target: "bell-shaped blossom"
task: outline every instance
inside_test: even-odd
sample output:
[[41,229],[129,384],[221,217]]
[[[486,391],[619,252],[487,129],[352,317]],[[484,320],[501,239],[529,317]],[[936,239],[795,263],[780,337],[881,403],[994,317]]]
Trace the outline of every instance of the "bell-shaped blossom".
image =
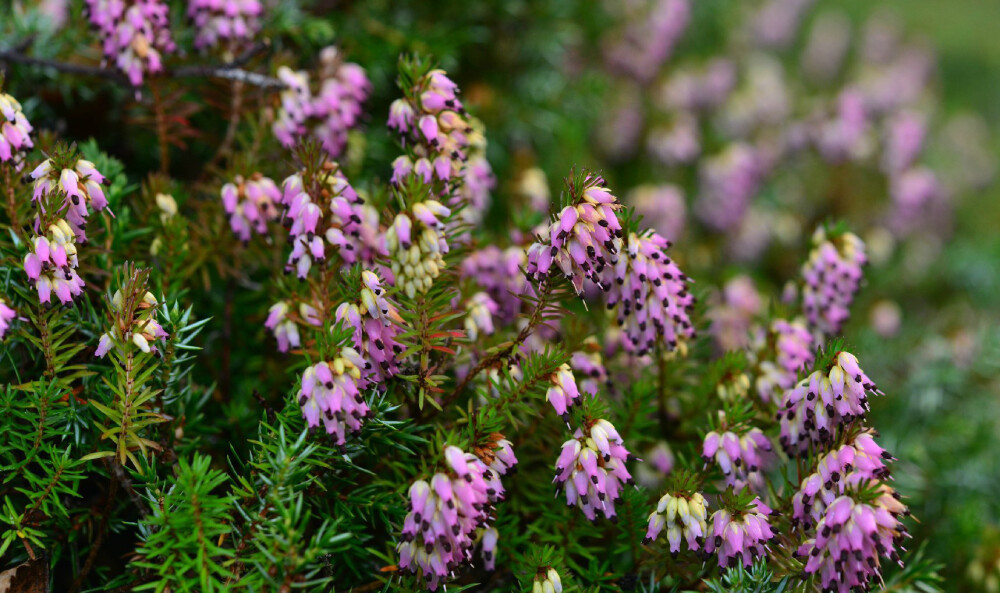
[[750,508],[742,511],[731,511],[725,508],[717,511],[711,516],[711,524],[705,547],[707,553],[717,553],[720,567],[740,565],[748,569],[756,559],[766,557],[768,549],[767,544],[774,536],[768,520],[773,511],[758,498],[751,503]]
[[82,159],[76,159],[71,168],[61,168],[51,159],[46,159],[29,174],[33,181],[33,199],[42,214],[48,211],[50,195],[61,199],[56,209],[61,215],[65,209],[64,217],[80,242],[86,242],[85,226],[91,210],[102,211],[108,207],[108,201],[102,187],[110,182],[96,168],[92,162]]
[[269,308],[268,316],[264,324],[266,328],[272,332],[277,341],[279,352],[286,352],[291,348],[297,348],[301,346],[301,341],[299,325],[304,324],[319,328],[322,324],[316,308],[304,302],[298,304],[298,307],[293,309],[294,304],[287,301],[279,301]]
[[488,565],[493,565],[498,533],[489,526],[493,516],[493,506],[505,496],[500,479],[517,462],[509,443],[498,434],[494,439],[487,447],[477,448],[485,457],[467,453],[454,446],[446,446],[444,450],[446,469],[434,474],[430,481],[418,480],[411,485],[409,492],[410,509],[404,520],[400,541],[397,546],[400,571],[422,575],[430,590],[435,590],[461,566],[471,563],[478,531],[482,533],[483,553]]
[[446,265],[443,256],[448,253],[449,247],[444,229],[444,219],[451,215],[451,210],[436,200],[428,199],[413,204],[409,210],[398,214],[386,233],[386,242],[396,286],[411,298],[420,293],[426,293]]
[[572,368],[567,364],[562,364],[558,370],[550,375],[550,382],[546,397],[558,415],[564,419],[568,425],[569,419],[569,411],[575,403],[580,401],[580,393]]
[[794,525],[809,529],[819,522],[826,510],[838,496],[845,494],[849,488],[859,487],[870,481],[884,481],[890,479],[887,463],[893,459],[890,453],[876,443],[872,431],[867,430],[856,435],[848,442],[822,455],[816,465],[816,471],[802,479],[799,489],[792,498],[792,521]]
[[260,30],[260,20],[263,10],[263,6],[260,0],[188,0],[187,14],[195,28],[194,47],[201,50],[220,46],[229,51],[237,50],[250,44]]
[[363,237],[366,218],[363,200],[353,188],[337,163],[326,161],[309,184],[304,183],[305,172],[293,174],[283,181],[281,200],[285,208],[283,218],[289,232],[293,247],[286,265],[286,272],[295,270],[299,278],[305,278],[315,261],[325,261],[327,256],[327,245],[331,246],[345,263],[352,264],[364,255]]
[[49,303],[53,292],[62,304],[67,304],[82,293],[84,282],[77,273],[78,263],[76,237],[70,224],[63,219],[58,219],[45,230],[45,234],[36,236],[31,240],[30,249],[24,259],[23,266],[30,283],[34,285],[41,303]]
[[263,235],[267,233],[267,223],[277,218],[279,214],[278,207],[282,199],[282,193],[273,180],[255,172],[248,178],[237,175],[233,181],[224,185],[221,190],[221,196],[224,208],[230,219],[230,225],[233,231],[244,244],[248,242],[253,232]]
[[14,159],[20,153],[34,147],[30,134],[33,128],[23,113],[21,105],[14,97],[6,93],[0,92],[0,163],[5,163]]
[[635,483],[625,464],[634,458],[625,447],[621,436],[611,423],[600,418],[591,424],[586,433],[578,428],[573,437],[563,444],[556,466],[556,475],[553,481],[564,492],[567,506],[578,506],[589,520],[596,521],[598,513],[616,522],[615,504],[621,501],[623,486]]
[[802,305],[810,328],[819,338],[837,335],[850,315],[850,307],[863,279],[863,267],[867,262],[865,245],[856,235],[846,232],[830,238],[821,226],[812,237],[813,247],[801,272],[803,282],[802,293]]
[[361,273],[361,283],[358,301],[341,303],[336,310],[335,317],[347,327],[353,329],[354,348],[373,364],[363,375],[366,383],[380,384],[398,372],[398,357],[404,350],[397,338],[402,320],[395,305],[387,299],[385,290],[376,272],[364,269]]
[[102,335],[94,356],[103,357],[116,345],[120,344],[137,346],[141,352],[159,354],[158,346],[164,343],[168,335],[156,318],[157,299],[152,293],[146,292],[133,308],[131,320],[122,317],[128,313],[123,309],[123,293],[119,290],[114,293],[110,303],[110,315],[112,322],[109,330]]
[[623,207],[606,187],[602,177],[590,175],[584,181],[582,193],[574,203],[565,207],[545,229],[528,250],[526,273],[529,281],[540,281],[552,274],[561,273],[572,282],[578,295],[584,291],[584,281],[589,280],[605,290],[610,288],[602,274],[606,267],[617,264],[622,234],[622,228],[615,212]]
[[880,578],[883,558],[902,564],[898,550],[909,535],[899,518],[907,514],[906,508],[896,497],[891,489],[882,484],[874,497],[857,497],[852,492],[839,497],[830,504],[817,524],[815,537],[807,540],[798,548],[797,555],[806,560],[804,570],[808,574],[817,574],[824,590],[842,593],[868,589],[871,578]]
[[813,362],[813,338],[803,320],[799,319],[791,321],[779,319],[772,321],[768,336],[772,344],[773,359],[759,361],[760,371],[756,380],[756,391],[764,402],[774,401],[794,385],[799,372]]
[[681,543],[685,541],[689,550],[699,551],[708,533],[707,520],[707,502],[700,492],[667,492],[660,498],[654,511],[649,514],[647,532],[642,543],[647,544],[655,540],[665,529],[671,554],[675,555],[680,551]]
[[492,300],[489,295],[484,292],[478,292],[468,299],[465,304],[466,314],[463,322],[468,340],[475,341],[481,335],[491,335],[495,332],[493,317],[499,310],[497,303]]
[[738,481],[746,482],[763,469],[765,464],[772,458],[772,444],[759,428],[752,428],[740,433],[730,430],[718,432],[712,431],[707,434],[703,442],[702,456],[705,461],[714,461],[724,475],[728,485],[736,485]]
[[552,567],[541,568],[537,571],[532,584],[532,593],[562,593],[563,587],[559,573]]
[[615,310],[616,320],[627,338],[623,342],[624,350],[641,356],[655,349],[658,345],[672,351],[679,342],[694,337],[695,331],[688,314],[696,300],[687,287],[689,279],[665,252],[671,243],[653,231],[643,234],[629,233],[624,242],[622,251],[603,284],[608,287],[607,307]]
[[312,365],[303,372],[299,396],[299,403],[308,426],[314,428],[322,425],[337,445],[344,446],[348,435],[360,432],[363,421],[371,412],[359,388],[363,372],[371,367],[354,348],[343,347],[335,358]]
[[780,444],[790,455],[807,451],[812,443],[824,443],[829,441],[837,428],[863,416],[869,409],[868,394],[883,394],[859,366],[857,358],[847,352],[842,351],[837,354],[829,371],[825,373],[820,370],[815,371],[784,394],[779,407],[778,417],[781,427]]
[[134,87],[141,86],[145,76],[163,71],[163,56],[175,51],[176,47],[170,32],[169,4],[161,0],[86,0],[86,8],[91,25],[96,28],[103,40],[103,49],[106,60],[114,63]]
[[[337,48],[330,46],[320,52],[318,70],[313,74],[302,71],[294,71],[284,66],[278,68],[277,77],[286,85],[280,94],[280,105],[271,129],[283,147],[292,147],[302,138],[310,135],[320,141],[329,158],[339,158],[346,149],[349,131],[360,125],[363,112],[363,105],[371,93],[371,84],[364,69],[357,64],[345,61]],[[315,87],[310,83],[313,77],[316,81]]]
[[2,340],[10,328],[12,322],[17,316],[16,311],[7,304],[6,300],[0,297],[0,340]]

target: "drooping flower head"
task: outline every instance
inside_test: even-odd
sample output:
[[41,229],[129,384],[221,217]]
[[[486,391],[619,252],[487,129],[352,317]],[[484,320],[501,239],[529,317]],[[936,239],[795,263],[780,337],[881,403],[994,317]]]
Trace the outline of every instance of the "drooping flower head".
[[649,515],[647,531],[642,544],[647,544],[657,539],[662,532],[666,531],[671,555],[679,553],[682,541],[686,541],[688,550],[699,551],[708,533],[707,520],[707,502],[700,492],[696,490],[697,483],[692,474],[684,472],[671,480],[667,490],[659,500],[656,507]]
[[858,488],[869,482],[883,482],[889,479],[888,462],[893,460],[891,454],[876,443],[872,429],[866,429],[846,434],[842,445],[832,448],[820,457],[816,465],[816,471],[802,479],[800,487],[792,499],[792,524],[809,530],[820,521],[826,510],[838,496],[845,494],[851,488]]
[[366,383],[380,384],[398,372],[398,355],[404,350],[397,340],[402,320],[395,305],[387,299],[385,290],[376,272],[369,270],[362,270],[357,281],[358,299],[354,301],[341,303],[336,309],[335,318],[353,331],[354,348],[373,364],[363,375]]
[[867,590],[871,579],[881,575],[883,557],[903,565],[897,550],[909,535],[899,519],[909,512],[897,498],[893,490],[884,484],[875,486],[851,488],[843,495],[835,499],[826,509],[816,526],[816,536],[807,540],[797,549],[797,555],[805,559],[805,573],[818,574],[824,590],[842,593],[858,590]]
[[550,383],[547,391],[546,398],[553,407],[556,413],[569,424],[569,411],[575,403],[580,402],[580,392],[572,368],[567,364],[562,364],[555,373],[550,374]]
[[301,346],[301,340],[299,326],[304,324],[315,327],[320,327],[322,323],[316,308],[308,303],[300,302],[296,308],[294,303],[282,300],[269,307],[268,317],[265,321],[265,327],[272,332],[278,343],[278,350],[285,353],[291,348],[297,348]]
[[274,181],[258,173],[254,173],[248,178],[238,175],[230,182],[222,186],[221,193],[224,209],[230,217],[230,227],[243,243],[247,243],[253,232],[263,235],[267,233],[267,223],[277,218],[279,214],[278,207],[282,200],[282,194]]
[[733,486],[753,483],[760,477],[759,473],[773,457],[771,442],[761,430],[741,418],[734,422],[725,412],[719,411],[717,429],[709,432],[703,441],[702,456],[706,463],[713,461],[723,473],[727,485]]
[[570,280],[578,295],[583,292],[586,279],[606,290],[610,288],[602,274],[606,268],[617,263],[622,234],[622,228],[616,213],[622,206],[606,187],[602,177],[587,173],[578,183],[571,181],[569,189],[570,203],[566,205],[529,248],[526,272],[529,281],[540,282],[552,274],[561,273]]
[[472,561],[477,535],[481,534],[483,554],[489,566],[494,562],[498,533],[490,527],[493,506],[505,496],[500,477],[508,472],[517,462],[510,445],[501,435],[493,433],[485,446],[476,447],[473,453],[466,453],[456,446],[444,447],[445,469],[434,474],[430,481],[416,480],[409,489],[410,510],[406,516],[397,549],[400,569],[404,572],[419,574],[424,578],[430,590],[434,590],[459,567]]
[[95,356],[102,357],[114,347],[133,345],[143,352],[159,354],[158,345],[162,344],[168,335],[156,318],[158,303],[154,295],[146,290],[144,282],[141,287],[132,282],[126,282],[122,289],[116,290],[109,302],[108,316],[110,320],[110,327],[100,338]]
[[396,159],[393,165],[393,184],[411,174],[420,177],[425,184],[443,183],[447,195],[466,177],[463,172],[469,153],[470,135],[474,132],[459,96],[459,89],[443,70],[430,68],[417,60],[405,60],[401,67],[405,75],[400,77],[400,86],[404,96],[394,101],[390,107],[388,127],[399,134],[401,140],[408,153]]
[[607,307],[615,310],[615,318],[625,335],[622,345],[627,352],[643,355],[652,351],[658,346],[672,351],[679,342],[693,338],[696,332],[688,314],[696,300],[687,287],[689,279],[665,252],[671,243],[658,234],[648,231],[642,234],[630,232],[626,235],[621,252],[603,283],[607,288]]
[[331,246],[345,263],[350,264],[362,257],[364,248],[362,238],[365,219],[364,202],[351,185],[338,164],[331,161],[324,161],[311,175],[307,169],[290,176],[283,181],[281,201],[285,208],[283,218],[291,236],[293,247],[286,265],[286,271],[295,270],[299,278],[306,278],[314,261],[324,261],[327,256],[327,245]]
[[111,61],[129,80],[134,87],[141,86],[146,75],[159,73],[163,70],[162,57],[176,50],[169,28],[169,5],[161,0],[86,0],[86,7],[91,25],[95,27],[103,39],[103,49],[106,61]]
[[13,96],[0,91],[0,163],[5,163],[12,160],[16,160],[17,154],[33,147],[33,143],[30,136],[33,128],[24,115],[21,105]]
[[865,244],[853,233],[845,232],[831,235],[821,226],[815,232],[812,238],[812,249],[806,262],[802,268],[802,305],[810,328],[819,338],[837,335],[850,315],[850,306],[863,278],[863,267],[867,262]]
[[357,351],[349,347],[342,347],[337,356],[328,361],[323,361],[306,368],[302,375],[299,396],[299,403],[308,426],[314,428],[322,425],[337,445],[344,446],[348,435],[359,432],[363,421],[371,412],[359,388],[363,372],[371,368],[371,364],[363,359]]
[[53,158],[46,159],[31,172],[30,176],[34,181],[32,198],[39,210],[39,220],[54,207],[54,214],[64,217],[70,226],[79,242],[86,242],[85,227],[92,208],[95,212],[107,209],[108,203],[102,186],[110,182],[96,169],[95,164],[72,154],[60,154]]
[[780,403],[778,416],[781,426],[780,444],[790,455],[807,451],[811,443],[826,443],[832,438],[837,428],[865,415],[869,408],[868,398],[869,394],[881,395],[882,393],[859,366],[857,358],[846,351],[837,352],[827,372],[818,369],[801,381],[793,388],[786,391]]
[[719,567],[740,565],[749,568],[756,559],[766,557],[768,550],[767,544],[774,536],[768,518],[773,512],[759,497],[749,500],[752,495],[747,490],[743,490],[738,497],[727,495],[720,496],[720,502],[724,507],[713,513],[705,548],[706,553],[717,553]]
[[759,396],[764,402],[773,401],[781,397],[785,390],[790,389],[794,384],[799,372],[804,369],[813,362],[813,338],[802,319],[793,320],[777,319],[771,322],[769,330],[762,336],[763,343],[757,346],[757,358],[759,365],[759,371],[756,381],[756,389]]
[[43,234],[35,236],[32,240],[29,251],[24,258],[23,266],[30,283],[34,285],[41,303],[50,303],[51,293],[55,294],[62,304],[67,304],[82,293],[84,282],[77,273],[78,262],[77,253],[76,236],[70,224],[60,218],[49,225]]
[[260,29],[260,20],[263,10],[263,6],[260,0],[188,0],[187,14],[196,28],[194,46],[200,50],[221,46],[230,53],[250,44]]
[[635,459],[625,447],[622,437],[611,423],[601,418],[590,423],[586,433],[581,429],[577,429],[573,438],[564,443],[556,465],[556,475],[553,481],[565,493],[567,506],[578,506],[589,520],[596,521],[598,512],[608,519],[616,520],[615,503],[620,502],[623,486],[635,484],[626,467],[626,462]]
[[386,233],[386,242],[396,286],[411,298],[420,293],[426,293],[446,265],[444,255],[448,253],[449,247],[445,230],[445,219],[451,215],[451,210],[435,199],[426,199],[413,203],[408,211],[399,212]]
[[[309,135],[319,141],[330,158],[338,158],[343,154],[347,144],[348,132],[361,124],[362,107],[371,92],[371,84],[363,68],[355,63],[345,62],[338,49],[332,46],[321,50],[319,69],[312,75],[304,71],[294,71],[284,65],[277,70],[278,78],[286,85],[280,95],[280,104],[272,129],[281,144],[288,149]],[[310,83],[313,76],[317,81],[315,87]]]

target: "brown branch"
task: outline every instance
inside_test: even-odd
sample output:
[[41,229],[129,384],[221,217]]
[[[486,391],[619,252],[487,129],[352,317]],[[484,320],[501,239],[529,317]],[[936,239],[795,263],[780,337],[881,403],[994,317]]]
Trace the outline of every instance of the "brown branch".
[[[264,89],[281,89],[285,87],[284,83],[278,79],[265,74],[249,71],[241,67],[247,63],[270,46],[268,41],[258,43],[230,62],[215,64],[182,66],[162,72],[158,76],[164,78],[182,79],[189,78],[216,78],[241,82]],[[12,63],[53,69],[60,72],[92,77],[104,78],[123,85],[132,86],[128,78],[117,69],[51,60],[33,57],[22,52],[30,45],[23,42],[8,50],[0,50],[0,62]]]

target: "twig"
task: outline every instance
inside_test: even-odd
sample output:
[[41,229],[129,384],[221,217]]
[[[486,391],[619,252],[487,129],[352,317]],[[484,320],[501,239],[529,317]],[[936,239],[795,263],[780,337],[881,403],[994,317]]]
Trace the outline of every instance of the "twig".
[[[216,78],[237,81],[265,89],[280,89],[285,87],[284,83],[278,79],[265,74],[244,70],[243,66],[271,45],[267,42],[260,42],[230,62],[207,65],[192,65],[182,66],[159,73],[159,77],[176,79],[193,78]],[[58,61],[32,57],[23,53],[31,43],[21,42],[12,49],[0,51],[0,62],[14,63],[53,69],[64,73],[103,78],[125,85],[132,86],[128,78],[117,69]]]

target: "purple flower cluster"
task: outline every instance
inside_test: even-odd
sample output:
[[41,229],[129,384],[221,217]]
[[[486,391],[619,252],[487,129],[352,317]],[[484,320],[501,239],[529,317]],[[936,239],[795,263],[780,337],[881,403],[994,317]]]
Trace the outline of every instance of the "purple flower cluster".
[[786,390],[792,387],[800,371],[813,362],[813,338],[805,324],[801,319],[790,321],[782,319],[772,321],[769,332],[773,342],[774,360],[764,360],[759,363],[760,371],[756,380],[756,391],[764,402],[774,401]]
[[685,111],[675,113],[670,123],[653,126],[648,133],[646,144],[647,150],[651,156],[666,166],[672,166],[691,163],[702,153],[701,134],[698,119],[695,115]]
[[278,69],[278,77],[286,86],[280,97],[280,106],[272,127],[274,134],[283,146],[292,148],[300,138],[310,135],[320,141],[327,154],[332,158],[340,158],[346,146],[349,131],[361,124],[362,106],[371,92],[371,84],[363,68],[355,63],[345,62],[337,49],[331,46],[323,49],[320,54],[320,65],[316,74],[317,86],[315,92],[310,86],[310,74],[304,71],[294,71],[284,66]]
[[628,233],[622,253],[613,267],[613,280],[604,280],[603,285],[608,287],[607,307],[616,309],[616,320],[626,336],[623,346],[627,352],[643,355],[660,345],[672,351],[679,341],[694,338],[695,331],[688,314],[696,300],[687,287],[689,279],[665,253],[671,243],[657,233],[648,231],[644,234]]
[[33,199],[42,214],[47,212],[46,200],[54,193],[63,198],[56,208],[59,213],[65,208],[65,217],[79,242],[86,242],[85,226],[90,212],[88,205],[98,212],[104,209],[109,205],[102,186],[110,182],[96,168],[94,164],[84,159],[77,159],[71,168],[58,168],[51,159],[46,159],[31,172],[30,176],[34,181]]
[[936,229],[947,228],[948,211],[943,208],[947,203],[947,193],[933,170],[924,166],[917,166],[896,173],[890,177],[890,195],[892,199],[892,206],[889,218],[889,227],[898,234],[905,235],[927,223],[932,223]]
[[255,172],[247,180],[238,174],[232,182],[226,183],[220,191],[224,208],[230,219],[230,225],[233,231],[244,244],[248,243],[253,232],[263,235],[267,233],[267,223],[277,218],[279,214],[278,206],[282,201],[282,193],[273,180]]
[[56,294],[62,304],[67,304],[82,293],[84,282],[77,273],[78,263],[76,242],[77,238],[70,225],[63,219],[58,219],[48,227],[43,235],[35,236],[32,241],[31,249],[24,259],[24,269],[30,282],[34,285],[41,303],[49,303],[52,293]]
[[336,444],[343,446],[348,435],[359,432],[363,421],[371,412],[359,389],[364,371],[370,370],[371,364],[363,359],[357,351],[344,346],[333,360],[320,362],[305,369],[301,378],[301,386],[298,398],[304,416],[310,429],[320,426],[321,419],[327,433],[331,435]]
[[326,244],[334,247],[345,263],[353,263],[360,258],[362,246],[361,236],[364,221],[363,201],[350,184],[337,163],[327,161],[315,176],[307,176],[304,172],[291,175],[283,181],[282,203],[285,208],[284,217],[293,245],[286,267],[287,271],[296,270],[299,278],[305,278],[311,268],[313,261],[323,261],[326,257]]
[[804,569],[806,573],[818,574],[824,590],[845,593],[858,590],[869,590],[869,579],[881,573],[881,558],[885,557],[902,565],[896,549],[909,534],[898,518],[908,513],[891,488],[883,484],[873,500],[848,494],[839,497],[830,504],[817,525],[815,537],[804,542],[797,551],[798,556],[808,558]]
[[464,320],[466,335],[470,341],[476,341],[480,335],[491,335],[495,331],[493,318],[499,309],[497,304],[486,292],[477,292],[468,299],[465,303],[466,314]]
[[692,551],[699,551],[708,532],[707,521],[707,502],[700,492],[667,492],[660,498],[654,511],[649,515],[647,533],[643,540],[644,545],[656,540],[661,532],[666,529],[670,552],[675,555],[679,552],[682,538],[686,541],[688,549]]
[[457,187],[464,179],[463,171],[468,156],[469,136],[473,131],[461,101],[458,97],[459,89],[443,70],[434,69],[415,82],[412,88],[404,89],[405,96],[394,101],[390,107],[388,127],[401,135],[403,142],[413,153],[398,157],[393,163],[393,184],[411,174],[415,174],[426,183],[437,181],[443,182],[447,188]]
[[161,0],[85,0],[90,22],[98,31],[103,39],[103,49],[106,59],[114,62],[118,69],[126,75],[133,86],[139,87],[145,76],[163,71],[162,56],[177,49],[169,31],[169,5]]
[[366,361],[374,361],[374,365],[364,371],[362,387],[369,383],[379,384],[398,373],[397,357],[404,349],[396,340],[400,331],[399,324],[402,320],[396,308],[386,297],[386,293],[377,274],[369,270],[362,270],[361,277],[360,297],[358,302],[346,302],[339,305],[335,313],[336,319],[353,330],[354,349],[363,354]]
[[318,312],[313,306],[303,302],[298,305],[297,314],[291,309],[292,305],[286,301],[279,301],[270,307],[268,316],[265,322],[265,327],[272,331],[278,343],[278,351],[287,352],[290,347],[298,348],[301,344],[299,324],[303,323],[317,328],[322,325]]
[[670,56],[675,46],[687,28],[690,18],[689,0],[657,0],[651,3],[626,4],[626,8],[633,6],[638,9],[635,14],[627,14],[625,27],[620,39],[616,40],[606,51],[606,58],[610,67],[619,71],[624,71],[640,82],[648,82],[654,78],[662,65]]
[[710,331],[720,350],[725,351],[742,349],[748,346],[750,338],[749,331],[754,318],[763,311],[763,301],[751,278],[741,274],[729,280],[725,285],[720,295],[708,312],[708,316],[711,320]]
[[682,190],[678,186],[669,184],[661,185],[647,185],[639,186],[630,191],[627,197],[628,203],[634,207],[637,213],[643,217],[642,222],[652,228],[657,232],[673,241],[677,240],[684,231],[686,223],[686,204]]
[[622,229],[616,214],[621,205],[605,186],[603,178],[591,175],[585,179],[582,195],[575,204],[567,205],[529,248],[526,272],[529,281],[541,281],[551,273],[562,272],[572,283],[578,295],[584,290],[584,281],[588,279],[605,290],[611,287],[605,281],[602,274],[606,267],[617,264]]
[[755,13],[753,21],[753,30],[756,42],[763,47],[784,48],[794,42],[807,9],[812,5],[815,0],[769,0]]
[[835,115],[815,128],[813,140],[822,156],[830,162],[838,162],[855,159],[865,156],[870,125],[870,118],[864,97],[858,90],[848,89],[841,92],[837,99]]
[[720,567],[733,566],[741,562],[744,567],[749,567],[756,558],[766,557],[767,544],[774,536],[767,518],[773,511],[758,498],[751,504],[751,508],[744,511],[734,512],[724,509],[717,510],[711,517],[711,532],[705,544],[705,551],[710,554],[717,551]]
[[821,226],[812,237],[813,247],[806,262],[802,268],[802,305],[810,328],[818,337],[837,335],[850,315],[850,306],[862,280],[863,268],[867,261],[865,245],[855,234],[845,232],[830,238]]
[[426,293],[431,287],[434,281],[446,266],[444,256],[449,250],[449,245],[446,237],[444,220],[451,215],[451,210],[436,200],[428,199],[412,204],[410,210],[398,213],[386,234],[386,242],[396,286],[412,299],[417,293]]
[[708,111],[719,107],[727,100],[737,81],[736,65],[729,58],[719,57],[711,60],[701,68],[677,68],[660,90],[658,99],[664,111],[677,111],[690,113]]
[[436,590],[442,581],[462,565],[471,562],[477,531],[483,531],[483,553],[488,565],[493,563],[497,532],[489,528],[493,505],[504,498],[504,490],[500,479],[517,463],[510,442],[495,434],[498,438],[485,449],[486,461],[455,446],[445,446],[444,455],[447,465],[447,471],[435,473],[430,482],[419,480],[413,483],[409,489],[410,509],[404,521],[400,542],[397,546],[400,570],[406,572],[422,574],[430,590]]
[[710,431],[703,441],[702,457],[707,462],[714,460],[722,471],[728,485],[735,485],[739,482],[744,484],[758,473],[771,458],[772,444],[759,428],[753,428],[739,434],[730,429],[722,432]]
[[225,50],[232,51],[249,44],[261,28],[259,20],[264,8],[260,0],[189,0],[187,13],[196,28],[194,45],[198,49],[206,49],[225,43]]
[[825,512],[838,496],[845,494],[849,488],[856,488],[868,481],[883,481],[889,479],[889,472],[886,463],[892,460],[892,456],[875,442],[872,431],[867,430],[856,435],[852,441],[828,452],[819,459],[816,471],[802,480],[800,488],[792,498],[793,509],[792,518],[793,523],[807,529],[814,527],[822,518]]
[[864,415],[869,409],[868,394],[882,394],[859,366],[856,357],[843,351],[838,353],[828,373],[817,370],[784,394],[778,414],[781,427],[780,443],[789,455],[808,451],[810,443],[825,443],[831,439],[836,428]]
[[582,378],[579,384],[580,391],[595,397],[602,388],[609,386],[609,379],[600,349],[600,344],[592,337],[588,337],[582,345],[582,349],[574,352],[570,360],[569,364],[573,373]]
[[700,191],[694,207],[695,212],[704,223],[716,231],[727,231],[736,228],[742,222],[752,198],[757,191],[762,180],[762,170],[757,153],[753,147],[745,143],[737,142],[730,145],[720,153],[706,159],[700,170]]
[[0,132],[0,163],[4,163],[15,158],[19,152],[32,148],[33,144],[30,135],[33,129],[23,113],[21,105],[13,96],[0,91]]
[[569,411],[575,403],[580,401],[580,392],[572,368],[567,364],[563,364],[550,377],[550,385],[547,391],[546,398],[551,404],[557,414],[569,424]]
[[6,300],[0,297],[0,340],[2,340],[9,329],[12,321],[17,317],[16,311],[7,304]]
[[493,244],[471,252],[460,264],[460,275],[473,281],[486,292],[497,305],[496,319],[502,324],[512,323],[517,317],[522,307],[521,296],[531,296],[531,285],[527,283],[521,269],[526,263],[525,251],[520,247],[500,248]]
[[[158,301],[152,293],[146,292],[136,307],[133,319],[125,320],[125,324],[113,323],[110,330],[102,335],[95,353],[95,357],[102,357],[117,344],[133,344],[145,353],[158,353],[157,341],[163,342],[169,335],[154,317]],[[111,300],[111,313],[113,319],[118,319],[122,312],[123,296],[120,291],[116,291]]]
[[615,504],[621,500],[621,492],[626,484],[635,484],[626,467],[626,462],[634,458],[625,447],[621,437],[613,425],[606,420],[599,419],[591,423],[586,434],[578,428],[573,438],[564,443],[556,467],[556,475],[553,481],[564,491],[568,506],[579,506],[588,520],[595,521],[599,510],[606,518],[616,520]]

